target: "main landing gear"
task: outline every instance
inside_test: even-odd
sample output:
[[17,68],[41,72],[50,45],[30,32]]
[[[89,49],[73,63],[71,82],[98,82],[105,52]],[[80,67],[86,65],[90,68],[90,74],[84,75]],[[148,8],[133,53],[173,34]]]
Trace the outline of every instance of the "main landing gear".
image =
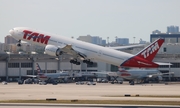
[[19,40],[17,44],[18,48],[19,47],[23,46],[21,44],[21,40]]
[[[80,65],[80,63],[81,62],[77,61],[77,59],[73,59],[75,60],[70,60],[70,63],[77,64],[75,65]],[[89,65],[94,65],[92,64],[94,63],[89,60],[83,60],[83,63],[85,63]]]
[[70,60],[70,63],[76,64],[77,65],[81,65],[79,64],[81,63],[76,60]]
[[83,60],[83,63],[85,63],[89,65],[94,65],[92,64],[94,63],[89,60]]

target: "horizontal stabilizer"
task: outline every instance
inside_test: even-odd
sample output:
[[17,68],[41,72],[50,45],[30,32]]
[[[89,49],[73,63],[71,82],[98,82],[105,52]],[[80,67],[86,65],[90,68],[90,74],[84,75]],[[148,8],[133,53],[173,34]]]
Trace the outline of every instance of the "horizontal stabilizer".
[[173,65],[171,63],[167,63],[159,62],[153,62],[159,65]]

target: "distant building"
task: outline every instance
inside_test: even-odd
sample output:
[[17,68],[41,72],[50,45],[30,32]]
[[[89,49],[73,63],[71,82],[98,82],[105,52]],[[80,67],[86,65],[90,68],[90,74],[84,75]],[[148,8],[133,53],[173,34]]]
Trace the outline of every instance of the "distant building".
[[102,38],[101,38],[98,36],[93,36],[92,38],[92,42],[93,44],[102,45]]
[[165,39],[165,43],[180,43],[180,36],[179,27],[177,26],[168,26],[167,28],[167,32],[165,33],[161,33],[161,32],[157,30],[153,31],[151,35],[150,36],[150,42],[152,42],[159,38],[164,38]]
[[92,43],[92,36],[88,35],[86,36],[80,36],[76,39],[79,40],[87,42]]
[[152,34],[160,34],[162,32],[158,30],[154,30],[153,32],[152,30]]
[[16,44],[17,43],[17,39],[16,41],[12,36],[8,35],[5,37],[5,44]]
[[102,40],[102,45],[105,46],[106,44],[106,40]]
[[139,44],[146,44],[147,42],[141,39],[139,40]]
[[167,34],[179,34],[179,27],[177,26],[168,26],[167,29]]
[[116,43],[118,43],[120,45],[128,45],[129,43],[129,39],[127,38],[116,38]]
[[0,44],[0,53],[4,53],[6,50],[7,52],[6,48],[7,44],[1,43]]
[[106,44],[106,40],[102,40],[102,38],[98,36],[94,36],[89,35],[85,36],[80,36],[76,39],[79,40],[91,43],[99,45],[105,45]]
[[151,34],[150,37],[150,42],[152,42],[159,38],[164,38],[165,39],[165,43],[180,43],[180,34]]

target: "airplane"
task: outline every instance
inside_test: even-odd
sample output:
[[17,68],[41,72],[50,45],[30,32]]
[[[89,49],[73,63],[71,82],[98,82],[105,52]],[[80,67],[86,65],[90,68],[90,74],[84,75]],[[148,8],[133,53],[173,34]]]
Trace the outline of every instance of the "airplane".
[[94,61],[99,60],[97,61],[101,61],[118,66],[125,67],[152,68],[156,68],[159,66],[157,62],[152,62],[156,54],[160,48],[164,41],[164,39],[159,38],[148,46],[135,55],[131,54],[121,51],[115,50],[115,48],[105,47],[89,43],[58,35],[40,31],[26,27],[18,27],[11,29],[9,32],[11,36],[17,40],[18,40],[18,42],[17,46],[21,46],[21,41],[25,41],[27,42],[45,47],[45,53],[52,56],[60,56],[63,54],[67,54],[71,55],[73,59],[69,60],[71,61],[69,62],[77,65],[80,65],[82,62],[88,64],[92,65]]
[[91,73],[98,74],[105,74],[114,78],[114,81],[112,82],[113,84],[116,80],[118,82],[117,78],[119,77],[129,81],[130,86],[131,85],[134,85],[134,81],[136,80],[138,81],[139,79],[141,83],[142,83],[149,80],[150,79],[155,78],[159,81],[160,81],[164,80],[162,79],[162,75],[171,74],[173,74],[173,72],[166,73],[162,73],[157,69],[132,69],[126,70],[120,67],[119,66],[119,71],[117,72],[93,72]]
[[63,70],[63,72],[55,73],[43,73],[38,63],[36,63],[37,72],[37,76],[35,75],[27,75],[27,77],[37,78],[43,82],[47,82],[51,80],[53,83],[57,83],[54,81],[57,79],[59,79],[63,77],[69,77],[70,76],[68,72],[64,72]]

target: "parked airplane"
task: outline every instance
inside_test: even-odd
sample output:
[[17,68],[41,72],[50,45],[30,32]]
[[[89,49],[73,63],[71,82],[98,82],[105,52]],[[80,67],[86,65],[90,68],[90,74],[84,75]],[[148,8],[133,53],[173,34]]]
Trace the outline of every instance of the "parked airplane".
[[156,78],[158,81],[162,81],[162,75],[169,74],[173,74],[173,72],[167,73],[161,73],[159,70],[155,69],[132,69],[126,70],[122,68],[119,67],[119,71],[117,72],[92,72],[94,73],[101,74],[105,74],[114,78],[114,80],[118,81],[116,79],[119,77],[129,81],[130,85],[134,85],[134,81],[137,80],[138,80],[143,83],[145,81],[147,81],[152,78]]
[[57,79],[64,77],[69,77],[69,73],[67,72],[52,73],[43,73],[38,63],[36,63],[37,72],[37,76],[35,75],[28,75],[28,77],[36,77],[43,82],[46,82],[50,80],[54,83],[56,82],[53,82]]
[[39,31],[34,29],[32,29],[25,27],[17,27],[15,28],[14,28],[9,31],[12,37],[18,40],[18,46],[21,46],[21,40],[29,42],[33,44],[39,45],[45,47],[45,52],[50,55],[53,56],[60,56],[65,53],[70,55],[74,58],[70,60],[70,63],[73,63],[79,65],[81,60],[85,63],[89,64],[93,64],[93,61],[97,60],[106,62],[117,66],[126,67],[139,67],[154,68],[158,67],[158,63],[151,62],[160,48],[164,41],[164,39],[158,39],[145,48],[141,51],[138,54],[134,55],[124,52],[115,50],[114,48],[112,49],[108,47],[105,47],[85,42],[82,41],[69,38],[58,35],[48,33]]

